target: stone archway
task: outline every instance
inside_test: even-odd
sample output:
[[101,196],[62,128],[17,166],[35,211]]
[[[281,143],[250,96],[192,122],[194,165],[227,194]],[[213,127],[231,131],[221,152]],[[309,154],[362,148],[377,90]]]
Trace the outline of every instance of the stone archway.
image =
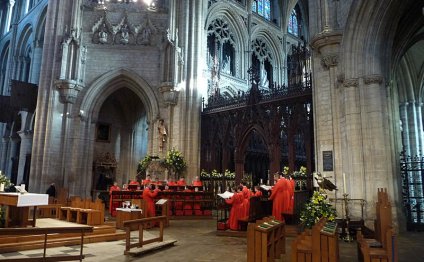
[[[102,75],[83,91],[73,110],[78,112],[81,119],[79,133],[82,138],[73,146],[78,149],[73,152],[75,164],[68,164],[69,173],[68,178],[69,189],[71,194],[87,196],[92,194],[93,176],[93,162],[98,154],[109,152],[117,159],[118,165],[115,178],[120,183],[125,183],[136,175],[137,162],[148,152],[153,152],[153,128],[148,128],[159,118],[159,106],[156,92],[147,82],[136,73],[126,69],[118,69]],[[99,128],[107,133],[99,136]],[[113,117],[107,116],[113,113]],[[108,137],[107,131],[111,132]],[[81,158],[80,154],[86,156]]]

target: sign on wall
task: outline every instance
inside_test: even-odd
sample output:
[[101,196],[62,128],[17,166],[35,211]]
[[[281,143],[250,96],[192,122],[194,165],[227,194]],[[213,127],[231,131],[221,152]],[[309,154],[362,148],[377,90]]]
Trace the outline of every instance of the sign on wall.
[[323,171],[333,171],[333,151],[324,151],[322,152],[323,156]]

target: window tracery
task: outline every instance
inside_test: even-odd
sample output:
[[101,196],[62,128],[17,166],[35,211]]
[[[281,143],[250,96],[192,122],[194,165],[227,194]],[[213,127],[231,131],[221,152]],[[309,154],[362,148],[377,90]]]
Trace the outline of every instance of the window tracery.
[[252,3],[252,11],[263,17],[267,20],[270,21],[271,19],[271,4],[270,0],[254,0]]
[[292,34],[296,36],[299,36],[299,19],[298,14],[294,8],[291,13],[288,25],[288,33]]

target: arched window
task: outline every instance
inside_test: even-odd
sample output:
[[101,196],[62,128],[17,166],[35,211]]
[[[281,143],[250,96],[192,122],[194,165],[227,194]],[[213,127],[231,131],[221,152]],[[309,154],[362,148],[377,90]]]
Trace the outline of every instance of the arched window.
[[208,29],[208,65],[210,69],[214,66],[218,66],[219,74],[223,73],[235,76],[235,58],[234,37],[229,28],[227,23],[222,20],[218,19],[212,22]]
[[263,17],[267,20],[271,20],[271,5],[270,0],[254,0],[252,3],[252,11]]
[[299,22],[298,15],[295,9],[293,9],[291,13],[288,25],[288,33],[292,34],[296,36],[299,36]]

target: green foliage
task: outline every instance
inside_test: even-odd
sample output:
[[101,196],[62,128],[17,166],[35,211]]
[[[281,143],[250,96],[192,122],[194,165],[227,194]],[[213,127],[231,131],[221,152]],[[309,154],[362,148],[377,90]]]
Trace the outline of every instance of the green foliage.
[[233,172],[231,172],[227,169],[226,168],[224,175],[225,179],[228,180],[234,180],[235,178],[235,173]]
[[152,160],[152,157],[150,155],[146,155],[138,164],[137,171],[138,173],[142,172],[143,173],[145,172],[149,165]]
[[336,217],[336,209],[328,202],[327,197],[323,192],[319,191],[315,191],[310,201],[305,206],[300,215],[300,221],[304,224],[306,228],[312,228],[313,225],[318,222],[320,218],[324,217],[328,219],[328,221],[334,221]]
[[204,170],[204,169],[201,170],[200,179],[203,180],[209,180],[211,176],[211,175]]
[[168,151],[165,158],[165,166],[173,172],[176,176],[182,172],[184,171],[187,166],[187,165],[182,154],[177,150],[173,149],[169,151]]
[[213,170],[212,171],[211,176],[210,176],[212,180],[219,180],[223,178],[223,177],[222,173],[217,173],[219,172],[215,169]]
[[9,187],[13,185],[7,176],[5,175],[0,171],[0,184],[4,184],[4,186],[5,188]]

